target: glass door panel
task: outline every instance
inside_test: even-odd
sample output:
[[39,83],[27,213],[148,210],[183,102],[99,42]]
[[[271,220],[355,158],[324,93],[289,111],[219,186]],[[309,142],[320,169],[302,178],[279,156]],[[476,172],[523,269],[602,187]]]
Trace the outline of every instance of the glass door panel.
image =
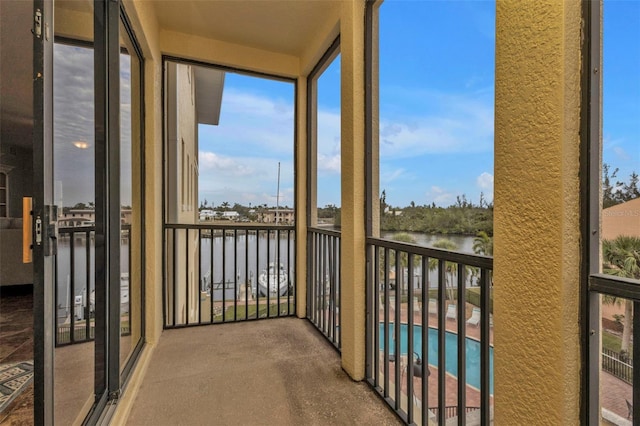
[[58,208],[59,234],[56,267],[54,382],[54,415],[56,424],[70,424],[84,419],[95,401],[94,377],[95,367],[95,329],[96,323],[95,300],[95,145],[94,130],[95,126],[93,2],[87,0],[77,1],[60,1],[55,2],[55,23],[53,101],[54,123],[54,201]]
[[142,250],[142,176],[141,123],[142,116],[141,93],[141,59],[125,25],[121,20],[120,27],[120,169],[120,193],[121,237],[120,254],[121,258],[120,297],[120,370],[123,370],[142,336],[142,285],[143,281]]

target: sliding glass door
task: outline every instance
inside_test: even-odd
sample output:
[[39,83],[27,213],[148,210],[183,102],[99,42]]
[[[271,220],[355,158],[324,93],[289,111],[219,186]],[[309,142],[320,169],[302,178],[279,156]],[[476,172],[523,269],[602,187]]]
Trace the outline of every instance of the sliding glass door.
[[[11,69],[12,80],[17,81],[22,73],[35,76],[24,81],[25,92],[14,98],[29,99],[23,106],[26,112],[23,136],[4,134],[5,129],[18,129],[18,116],[12,126],[5,125],[9,103],[2,101],[2,150],[26,152],[28,166],[34,170],[27,178],[2,167],[4,198],[14,204],[14,189],[18,187],[25,198],[23,242],[24,262],[32,262],[33,276],[28,278],[33,304],[33,348],[25,357],[30,356],[34,371],[33,397],[28,398],[35,424],[96,423],[109,402],[117,399],[144,341],[144,311],[143,164],[142,56],[119,1],[91,0],[57,0],[53,2],[34,0],[24,13],[17,10],[26,2],[2,2],[2,17],[24,14],[29,25],[33,21],[33,42],[25,49],[18,37],[10,40],[2,31],[3,59],[9,45],[34,63]],[[3,82],[2,98],[7,100],[10,94]],[[6,201],[2,213],[10,211]]]

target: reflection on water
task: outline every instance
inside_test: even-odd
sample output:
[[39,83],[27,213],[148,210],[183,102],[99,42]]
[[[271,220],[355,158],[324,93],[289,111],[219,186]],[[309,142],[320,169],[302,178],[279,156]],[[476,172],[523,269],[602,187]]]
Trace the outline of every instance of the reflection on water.
[[418,232],[400,231],[382,231],[381,234],[382,238],[394,240],[393,236],[401,232],[408,234],[415,239],[415,244],[427,247],[433,247],[433,244],[439,240],[444,239],[451,241],[457,245],[456,251],[459,251],[464,253],[475,254],[473,250],[474,236],[462,235],[436,234],[427,234]]
[[[88,248],[86,233],[82,231],[74,234],[73,239],[68,235],[61,235],[58,240],[56,260],[56,301],[58,319],[62,322],[70,318],[72,312],[76,320],[83,320],[88,316],[92,316],[95,300],[93,293],[95,289],[95,244],[93,231],[90,235]],[[128,312],[129,289],[128,285],[129,269],[129,245],[127,240],[123,239],[120,246],[121,266],[121,281],[126,281],[126,287],[123,292],[127,300],[125,311]],[[73,293],[73,298],[69,297]]]
[[[232,300],[236,298],[238,287],[234,287],[234,281],[238,283],[247,283],[252,294],[256,294],[259,277],[261,273],[265,274],[270,264],[283,266],[281,271],[289,276],[289,284],[293,285],[294,274],[295,242],[293,238],[289,239],[286,233],[281,234],[277,244],[274,234],[267,238],[265,233],[251,234],[240,234],[236,237],[219,235],[212,238],[202,238],[200,258],[201,262],[201,290],[207,292],[213,287],[214,300],[222,300],[223,287],[225,300]],[[212,263],[213,257],[213,272],[211,267]],[[224,268],[222,267],[224,256]]]
[[[474,236],[438,234],[428,234],[416,232],[401,232],[408,234],[415,239],[415,244],[427,247],[433,247],[434,243],[442,239],[446,239],[454,242],[457,246],[456,251],[470,254],[474,254],[473,250]],[[479,271],[475,268],[469,268],[466,272],[466,286],[469,287],[479,285]],[[421,262],[417,262],[412,273],[415,288],[420,289],[423,287],[422,270]],[[428,288],[438,288],[438,267],[434,267],[427,272]],[[457,281],[457,268],[452,268],[452,271],[446,273],[445,278],[449,285],[454,285]],[[397,232],[382,231],[381,234],[382,238],[393,240],[394,235],[399,233]],[[407,284],[409,272],[408,268],[403,267],[402,283]],[[393,275],[391,279],[394,286],[396,281],[394,268],[392,266],[391,270]]]

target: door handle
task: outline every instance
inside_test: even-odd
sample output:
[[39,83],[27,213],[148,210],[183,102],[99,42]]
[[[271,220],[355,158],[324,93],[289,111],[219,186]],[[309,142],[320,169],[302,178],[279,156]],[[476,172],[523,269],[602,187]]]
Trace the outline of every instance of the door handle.
[[[46,256],[53,256],[57,255],[57,248],[58,228],[57,224],[58,214],[58,209],[56,205],[52,205],[48,206],[45,206],[45,219],[42,225],[42,232],[44,236],[44,247]],[[36,221],[36,227],[39,225]]]
[[22,259],[23,263],[31,263],[32,261],[33,246],[32,235],[32,197],[23,197],[23,222],[22,255]]
[[[23,201],[23,263],[31,263],[33,260],[33,252],[34,246],[42,247],[46,256],[57,255],[57,239],[58,235],[57,222],[57,206],[45,206],[43,215],[35,215],[33,211],[33,198],[24,196]],[[33,227],[35,223],[35,232]],[[35,235],[35,242],[33,239]]]

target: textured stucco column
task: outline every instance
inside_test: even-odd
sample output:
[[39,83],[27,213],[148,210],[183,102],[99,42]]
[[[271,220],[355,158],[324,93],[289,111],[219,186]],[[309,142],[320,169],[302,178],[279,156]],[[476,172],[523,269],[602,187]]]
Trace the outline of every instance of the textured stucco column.
[[579,317],[580,259],[579,196],[579,152],[581,5],[579,0],[546,0],[534,1],[505,0],[497,2],[496,33],[495,174],[494,254],[495,382],[495,424],[579,424],[580,370]]
[[159,339],[163,329],[163,300],[162,285],[163,275],[162,266],[163,262],[162,249],[163,240],[162,207],[162,186],[163,178],[162,153],[164,144],[163,139],[162,88],[163,87],[161,51],[159,45],[159,31],[154,9],[150,2],[124,0],[128,16],[144,56],[144,101],[145,121],[144,125],[145,185],[144,215],[143,224],[145,240],[145,255],[144,259],[145,273],[145,340],[148,345],[155,345]]
[[341,163],[342,168],[341,231],[341,305],[342,368],[355,380],[364,379],[365,355],[365,152],[364,129],[364,2],[360,0],[342,2],[341,31]]
[[295,148],[296,158],[296,198],[295,202],[296,214],[296,270],[296,313],[299,318],[306,318],[307,278],[307,217],[306,213],[308,203],[307,184],[309,171],[307,169],[307,133],[306,129],[307,123],[306,111],[307,97],[307,77],[299,77],[297,80],[296,98],[297,110],[298,112],[296,117],[297,143]]

